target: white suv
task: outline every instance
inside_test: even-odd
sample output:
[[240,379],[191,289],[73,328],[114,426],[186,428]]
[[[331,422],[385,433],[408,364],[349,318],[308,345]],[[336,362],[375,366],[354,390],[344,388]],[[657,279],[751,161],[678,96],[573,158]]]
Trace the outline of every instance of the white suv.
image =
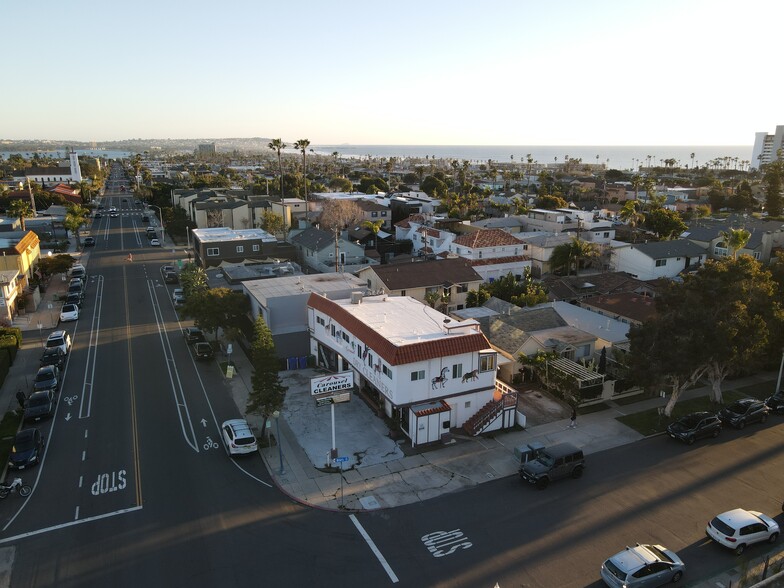
[[71,346],[71,340],[70,335],[65,331],[59,330],[53,332],[48,336],[45,347],[47,348],[58,348],[65,354],[69,353]]
[[258,448],[256,439],[247,422],[242,419],[233,419],[224,422],[221,427],[222,436],[226,450],[228,455],[238,455],[256,452]]

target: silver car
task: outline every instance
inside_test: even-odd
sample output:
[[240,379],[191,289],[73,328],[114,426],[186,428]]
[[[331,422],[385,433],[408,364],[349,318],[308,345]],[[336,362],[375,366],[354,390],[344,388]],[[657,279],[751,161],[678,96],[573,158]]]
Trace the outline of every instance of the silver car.
[[662,586],[671,582],[678,582],[682,577],[685,567],[683,561],[673,552],[660,545],[637,544],[637,547],[627,547],[604,562],[601,568],[601,577],[606,584],[613,588],[645,588]]

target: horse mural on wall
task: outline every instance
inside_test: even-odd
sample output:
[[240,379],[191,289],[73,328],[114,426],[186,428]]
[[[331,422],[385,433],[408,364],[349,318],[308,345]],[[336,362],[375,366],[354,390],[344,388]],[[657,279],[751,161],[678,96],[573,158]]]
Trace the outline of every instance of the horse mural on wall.
[[464,383],[470,380],[474,381],[478,379],[478,369],[477,371],[476,369],[469,372],[462,376],[461,384],[462,383]]
[[435,389],[439,383],[441,388],[444,388],[445,383],[448,379],[446,375],[448,371],[447,367],[441,368],[440,376],[434,377],[431,381],[431,389]]

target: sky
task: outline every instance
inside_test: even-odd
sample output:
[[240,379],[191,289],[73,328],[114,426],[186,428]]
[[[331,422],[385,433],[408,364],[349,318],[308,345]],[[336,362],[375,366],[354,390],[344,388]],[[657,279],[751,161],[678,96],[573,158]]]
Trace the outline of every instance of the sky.
[[782,0],[558,0],[399,0],[395,1],[143,0],[98,3],[86,0],[40,0],[36,2],[9,2],[3,7],[5,80],[0,106],[0,139],[40,139],[97,141],[143,138],[279,137],[289,143],[305,137],[313,144],[404,145],[751,145],[757,131],[771,132],[784,121],[781,102],[784,79],[779,73],[780,27],[784,19]]

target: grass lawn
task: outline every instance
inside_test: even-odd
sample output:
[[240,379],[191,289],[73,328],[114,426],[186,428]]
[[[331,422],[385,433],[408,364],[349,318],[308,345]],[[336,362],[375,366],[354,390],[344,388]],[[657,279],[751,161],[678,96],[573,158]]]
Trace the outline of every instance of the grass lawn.
[[677,402],[674,408],[671,418],[660,415],[657,408],[646,410],[638,413],[617,417],[619,421],[635,430],[641,434],[647,436],[663,432],[670,423],[687,414],[693,412],[703,411],[716,412],[725,405],[729,404],[738,399],[747,397],[766,398],[771,392],[761,392],[761,385],[752,385],[735,390],[731,390],[723,392],[724,405],[719,405],[712,403],[707,395]]

